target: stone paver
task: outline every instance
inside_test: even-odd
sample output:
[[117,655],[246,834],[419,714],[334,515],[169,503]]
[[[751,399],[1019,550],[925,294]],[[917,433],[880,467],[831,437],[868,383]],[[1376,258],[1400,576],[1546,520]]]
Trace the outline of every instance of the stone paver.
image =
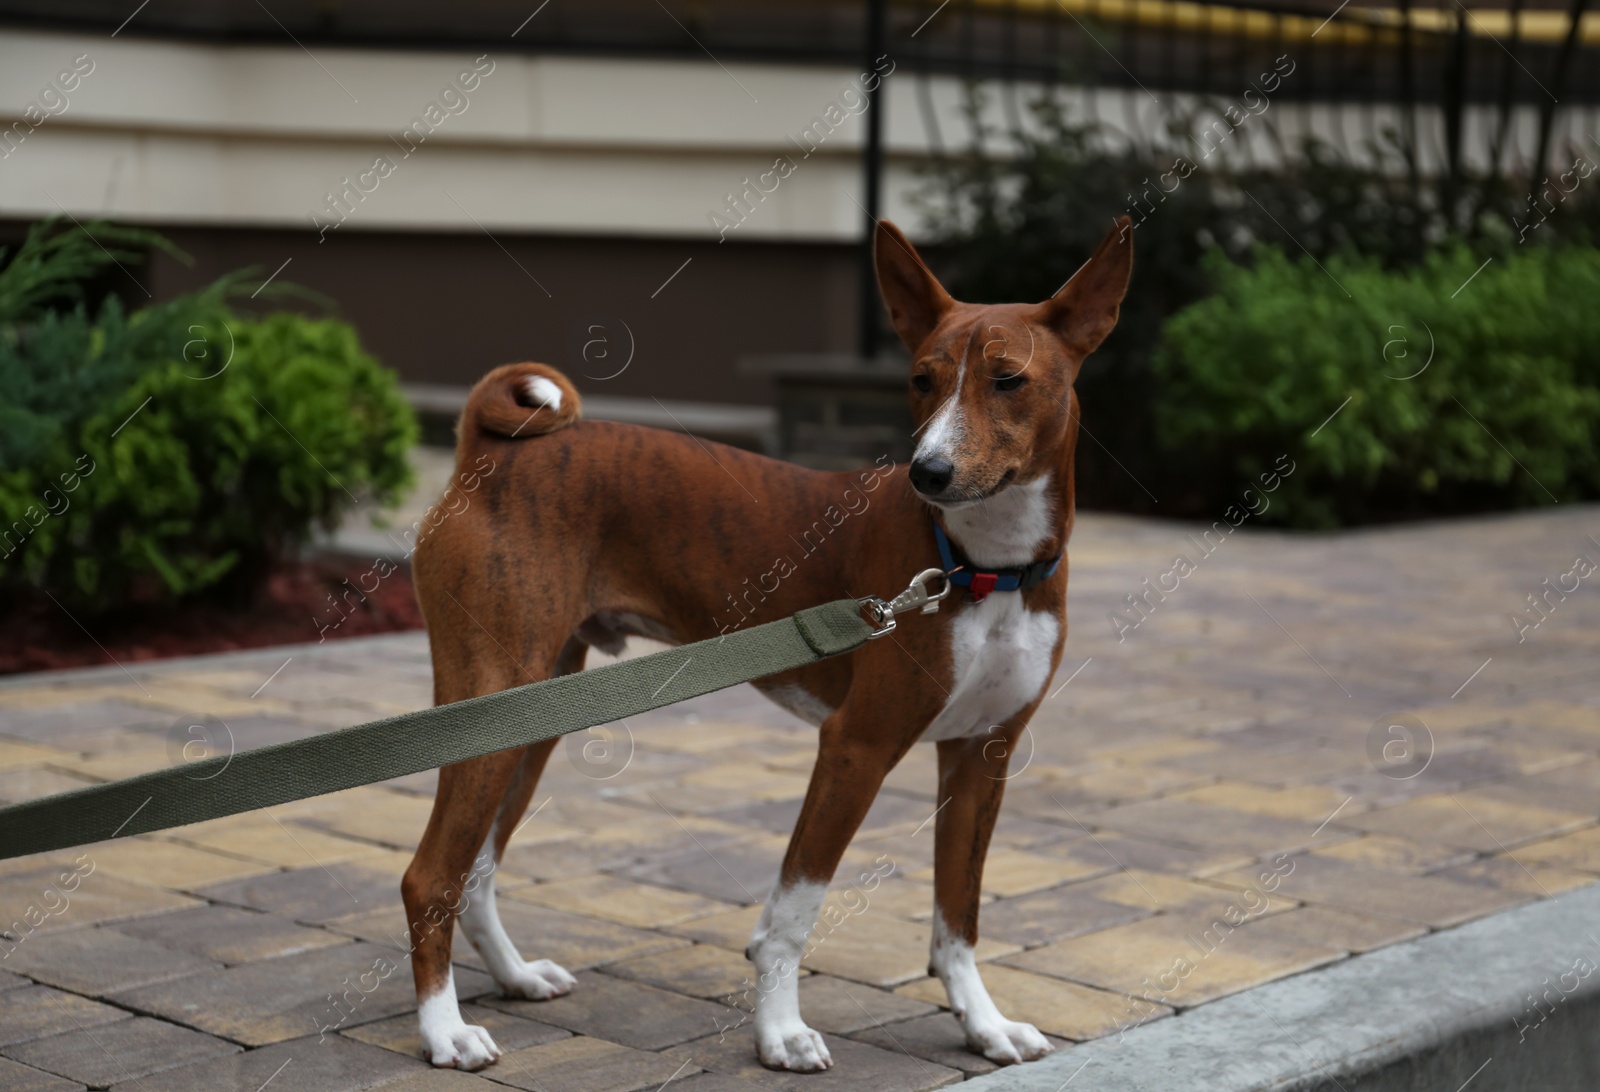
[[[1433,875],[1418,876],[1396,873],[1341,860],[1307,855],[1292,859],[1295,871],[1283,877],[1276,894],[1313,904],[1417,922],[1440,929],[1527,901],[1521,893],[1487,883],[1473,884]],[[1260,881],[1256,872],[1226,873],[1214,882],[1244,892]]]
[[110,927],[121,933],[152,941],[171,952],[186,953],[225,964],[239,964],[280,956],[287,956],[345,943],[347,938],[328,931],[299,925],[286,918],[222,905],[213,904],[193,909],[117,923]]
[[[462,1005],[463,1019],[488,1030],[502,1050],[510,1052],[567,1038],[571,1033],[552,1026],[473,1004]],[[420,1057],[422,1042],[415,1015],[408,1012],[397,1016],[343,1030],[340,1034],[355,1040],[384,1048],[409,1057]]]
[[835,1063],[833,1068],[817,1074],[777,1073],[764,1069],[756,1059],[753,1030],[748,1024],[738,1029],[667,1050],[668,1057],[759,1084],[792,1092],[817,1088],[905,1089],[914,1092],[943,1087],[963,1079],[960,1072],[897,1049],[884,1050],[859,1040],[823,1035]]
[[8,1058],[101,1089],[115,1082],[134,1081],[158,1072],[212,1057],[233,1054],[241,1049],[237,1045],[162,1021],[138,1016],[103,1027],[76,1031],[6,1048]]
[[205,886],[275,871],[272,864],[193,847],[170,841],[129,839],[116,843],[97,845],[92,851],[98,870],[124,879],[180,891],[192,892]]
[[324,925],[336,919],[393,903],[397,877],[359,862],[336,862],[326,866],[315,866],[287,872],[271,872],[261,876],[219,884],[203,889],[200,893],[217,902],[278,914],[306,924]]
[[414,1073],[399,1080],[386,1083],[382,1085],[386,1092],[493,1092],[505,1086],[473,1074],[452,1070],[430,1070],[426,1072]]
[[606,875],[592,875],[566,880],[558,880],[518,889],[513,893],[516,898],[542,906],[610,920],[625,925],[646,929],[679,923],[730,909],[728,903],[685,892]]
[[1590,828],[1577,833],[1534,843],[1521,847],[1516,854],[1517,859],[1525,864],[1546,863],[1559,865],[1600,875],[1600,828]]
[[[497,900],[502,922],[512,936],[536,937],[537,958],[554,959],[573,972],[687,945],[686,940],[594,918],[534,906],[509,897]],[[387,908],[333,920],[328,928],[376,943],[404,949],[406,938],[405,914],[396,895]],[[457,946],[453,953],[456,963],[481,969],[484,965],[470,945]]]
[[1269,915],[1248,924],[1253,934],[1262,935],[1293,945],[1315,943],[1327,945],[1357,954],[1422,935],[1427,932],[1426,927],[1407,922],[1345,912],[1321,907],[1306,906],[1280,914]]
[[202,905],[201,901],[178,893],[108,875],[80,874],[76,888],[68,888],[61,878],[72,866],[64,862],[55,866],[26,871],[21,870],[0,874],[0,904],[10,908],[6,924],[0,927],[0,952],[4,952],[6,939],[29,938],[54,930],[145,916]]
[[279,868],[300,868],[370,857],[380,852],[380,847],[290,824],[276,818],[276,808],[175,829],[166,836],[173,841],[232,853]]
[[[390,1087],[399,1078],[425,1076],[429,1068],[425,1062],[333,1034],[323,1041],[313,1036],[228,1055],[166,1071],[160,1076],[160,1092],[260,1092],[268,1083],[294,1089],[360,1090],[380,1086]],[[113,1092],[152,1092],[136,1079],[111,1085]],[[485,1082],[485,1088],[504,1087]]]
[[[413,985],[408,962],[400,952],[362,942],[354,942],[336,947],[276,958],[109,995],[112,1001],[251,1046],[259,1046],[391,1016],[414,1006]],[[486,975],[457,968],[456,984],[460,997],[471,998],[491,990],[492,982]]]
[[937,1005],[820,974],[802,977],[799,987],[801,1002],[808,1023],[818,1031],[845,1035],[937,1012]]
[[1012,899],[1003,899],[981,912],[982,927],[986,936],[1023,947],[1037,947],[1073,936],[1091,932],[1144,917],[1145,910],[1097,898],[1072,884]]
[[727,1004],[717,1004],[588,971],[578,976],[578,986],[568,995],[544,1003],[491,997],[483,999],[483,1005],[585,1035],[645,1050],[656,1050],[696,1039],[718,1029],[739,1024],[744,1014]]
[[125,1020],[131,1015],[128,1011],[96,1002],[80,996],[44,986],[33,986],[0,992],[0,1050],[39,1038]]
[[1332,948],[1296,940],[1282,941],[1223,921],[1185,915],[1161,915],[1021,953],[1006,960],[1006,966],[1065,979],[1172,1007],[1187,1007],[1232,994],[1258,983],[1336,961],[1346,953]]
[[[1032,725],[1028,764],[1011,777],[983,884],[981,970],[1001,1009],[1062,1041],[1087,1039],[1600,879],[1600,604],[1583,586],[1520,640],[1509,618],[1600,531],[1600,508],[1565,506],[1547,513],[1324,536],[1239,532],[1166,596],[1129,602],[1186,550],[1189,527],[1081,514],[1072,545],[1071,631],[1061,671]],[[559,748],[499,871],[502,917],[526,956],[561,961],[580,978],[573,994],[544,1004],[497,997],[477,955],[458,938],[456,979],[470,1018],[488,1025],[508,1054],[481,1075],[436,1071],[421,1062],[398,882],[430,812],[434,773],[148,836],[0,863],[0,1087],[49,1092],[84,1087],[255,1092],[262,1087],[417,1092],[508,1088],[741,1090],[940,1087],[993,1067],[969,1051],[926,964],[932,904],[934,749],[916,747],[891,775],[844,861],[799,988],[808,1019],[828,1037],[837,1065],[821,1076],[770,1073],[754,1062],[746,943],[783,853],[815,755],[816,733],[744,686],[630,720],[627,767],[595,778]],[[0,802],[29,799],[168,764],[170,726],[193,715],[227,718],[238,748],[277,743],[430,703],[431,677],[425,636],[402,635],[131,666],[139,685],[117,668],[0,680]],[[377,966],[388,968],[370,994],[346,986]],[[1391,724],[1422,725],[1397,743]]]
[[964,1032],[950,1013],[939,1013],[886,1026],[871,1027],[861,1031],[857,1038],[888,1051],[897,1051],[972,1075],[992,1072],[1000,1066],[967,1048]]
[[1312,854],[1364,864],[1388,871],[1422,874],[1470,861],[1477,855],[1471,851],[1389,835],[1370,835],[1312,849]]
[[[710,944],[700,944],[609,965],[606,969],[608,974],[711,1000],[735,998],[752,987],[751,965],[741,954]],[[803,967],[798,974],[805,978],[810,972]]]
[[108,928],[53,931],[32,939],[7,961],[15,972],[45,984],[99,998],[114,992],[221,968],[219,964]]
[[675,1092],[751,1092],[765,1086],[725,1074],[706,1072],[685,1078],[673,1085]]
[[10,1092],[77,1092],[87,1087],[79,1082],[67,1079],[0,1057],[0,1088]]
[[587,1092],[631,1092],[663,1086],[675,1077],[698,1073],[701,1069],[687,1058],[682,1060],[587,1037],[571,1037],[566,1039],[509,1053],[497,1065],[492,1079],[514,1087],[537,1092],[558,1089],[583,1090]]
[[[1128,1002],[1126,996],[1070,982],[1058,981],[1009,966],[1001,965],[984,969],[985,982],[998,1006],[1011,1018],[1033,1023],[1048,1035],[1077,1040],[1097,1038],[1116,1029]],[[942,1005],[945,1001],[942,987],[936,980],[926,978],[900,989],[900,995]],[[1165,1006],[1142,1006],[1148,1018],[1171,1011]]]

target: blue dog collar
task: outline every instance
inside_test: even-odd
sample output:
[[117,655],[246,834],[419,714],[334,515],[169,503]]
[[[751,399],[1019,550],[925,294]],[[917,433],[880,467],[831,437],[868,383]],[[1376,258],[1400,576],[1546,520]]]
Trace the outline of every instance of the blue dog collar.
[[981,602],[991,591],[1019,591],[1035,586],[1052,576],[1058,569],[1062,555],[1034,562],[1027,566],[1015,569],[981,570],[964,561],[958,563],[947,535],[940,524],[935,521],[934,528],[941,564],[953,585],[968,588],[972,602]]

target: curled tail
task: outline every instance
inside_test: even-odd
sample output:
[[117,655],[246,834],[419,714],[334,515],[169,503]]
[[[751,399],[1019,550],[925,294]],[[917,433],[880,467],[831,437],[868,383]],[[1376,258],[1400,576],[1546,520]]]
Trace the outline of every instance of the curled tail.
[[485,433],[513,439],[526,438],[550,433],[575,422],[581,415],[581,401],[577,391],[562,373],[548,365],[526,362],[498,367],[479,381],[470,393],[463,411],[459,433],[463,440],[470,436]]

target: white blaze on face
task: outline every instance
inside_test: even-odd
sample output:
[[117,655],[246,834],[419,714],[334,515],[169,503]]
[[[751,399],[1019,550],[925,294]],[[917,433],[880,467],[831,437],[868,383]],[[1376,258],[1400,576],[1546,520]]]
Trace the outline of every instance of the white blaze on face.
[[926,424],[913,456],[913,462],[939,457],[954,464],[965,432],[960,396],[967,368],[967,353],[970,349],[970,340],[958,368],[957,383],[953,392]]
[[524,388],[531,402],[537,405],[542,405],[554,411],[560,411],[562,400],[562,393],[560,387],[552,381],[542,376],[530,376],[525,381]]
[[913,461],[923,461],[936,457],[945,459],[953,464],[965,433],[963,415],[959,400],[959,377],[958,388],[930,420],[914,452]]

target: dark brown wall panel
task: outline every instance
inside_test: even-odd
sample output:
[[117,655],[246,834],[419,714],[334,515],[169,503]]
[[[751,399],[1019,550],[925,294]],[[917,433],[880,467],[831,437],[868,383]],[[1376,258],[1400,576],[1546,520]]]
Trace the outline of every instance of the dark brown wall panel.
[[[340,314],[356,326],[366,347],[408,381],[466,385],[500,363],[535,359],[569,370],[583,389],[608,395],[767,405],[771,397],[767,380],[738,373],[737,358],[750,353],[851,351],[856,329],[856,252],[848,245],[687,241],[435,233],[362,232],[345,229],[319,244],[312,232],[223,228],[169,228],[164,233],[196,259],[192,268],[158,255],[143,281],[159,300],[195,288],[232,269],[257,265],[263,278],[291,258],[279,278],[313,288],[337,301]],[[626,357],[631,330],[633,362],[611,379]],[[602,359],[603,344],[588,344],[608,337],[614,354]]]

